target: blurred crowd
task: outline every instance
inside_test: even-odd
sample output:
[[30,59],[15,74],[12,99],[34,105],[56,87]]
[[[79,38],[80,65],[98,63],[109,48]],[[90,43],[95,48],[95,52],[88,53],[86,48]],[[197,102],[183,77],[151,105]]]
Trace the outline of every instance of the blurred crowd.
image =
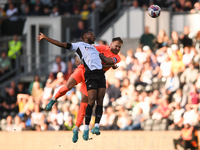
[[[17,18],[14,16],[49,16],[53,17],[61,15],[74,15],[72,14],[78,15],[82,15],[82,20],[86,20],[88,15],[94,10],[99,7],[102,7],[104,0],[51,0],[7,0],[7,3],[3,6],[5,7],[0,8],[0,16],[7,18],[10,18],[10,20],[15,21]],[[140,8],[147,9],[150,5],[155,4],[159,5],[162,8],[167,8],[172,7],[173,11],[185,11],[198,12],[200,9],[200,3],[196,0],[123,0],[121,1],[124,5],[128,3],[132,3],[134,9],[135,8]]]
[[[115,70],[111,69],[106,73],[107,87],[103,105],[103,115],[100,124],[100,130],[138,130],[145,129],[145,125],[150,125],[150,131],[155,123],[164,123],[164,130],[180,130],[183,126],[184,122],[190,122],[191,125],[199,128],[200,114],[199,115],[200,105],[199,99],[200,85],[199,63],[200,61],[200,31],[195,33],[190,31],[189,27],[185,25],[183,33],[179,34],[175,31],[172,32],[170,37],[166,34],[164,30],[160,30],[157,36],[151,33],[146,25],[144,34],[141,36],[139,46],[134,49],[129,49],[126,56],[120,53],[121,61],[118,65],[120,67]],[[38,130],[36,131],[55,130],[70,130],[74,127],[81,99],[80,83],[65,95],[59,99],[57,103],[50,112],[45,111],[45,107],[60,86],[66,84],[67,80],[77,66],[73,58],[66,63],[62,60],[61,56],[57,56],[45,83],[42,83],[39,76],[35,76],[33,81],[30,83],[28,88],[25,88],[24,83],[19,83],[11,82],[10,86],[5,88],[5,92],[1,91],[0,104],[0,116],[1,120],[0,124],[1,130],[7,131]],[[99,40],[98,43],[107,45],[107,41]],[[94,126],[94,121],[91,121],[90,127]]]
[[17,19],[12,16],[49,16],[53,17],[61,15],[66,15],[81,14],[83,18],[83,19],[87,19],[87,15],[102,4],[103,0],[69,0],[17,0],[19,1],[13,0],[8,0],[7,2],[1,10],[1,16],[8,18],[12,17],[13,19]]

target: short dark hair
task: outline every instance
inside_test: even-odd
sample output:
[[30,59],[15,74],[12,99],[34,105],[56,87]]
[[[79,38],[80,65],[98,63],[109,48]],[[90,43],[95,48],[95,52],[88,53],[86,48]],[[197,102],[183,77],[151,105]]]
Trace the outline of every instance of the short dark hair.
[[119,37],[116,37],[112,39],[112,42],[117,41],[118,41],[122,44],[123,44],[123,40]]
[[83,37],[86,33],[93,32],[90,30],[84,30],[81,34],[81,38],[83,41]]

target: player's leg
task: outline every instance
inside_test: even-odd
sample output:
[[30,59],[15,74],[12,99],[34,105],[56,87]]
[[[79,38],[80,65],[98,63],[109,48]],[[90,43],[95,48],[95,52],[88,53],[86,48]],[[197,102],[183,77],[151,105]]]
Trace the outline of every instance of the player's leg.
[[66,85],[61,86],[57,92],[56,94],[55,92],[55,94],[50,102],[47,104],[46,108],[47,112],[48,110],[49,112],[54,104],[55,103],[56,103],[58,98],[64,95],[70,90],[77,84],[77,82],[71,75],[70,78],[68,80]]
[[97,106],[95,112],[95,126],[92,130],[91,132],[94,134],[99,135],[100,135],[99,127],[99,123],[101,119],[103,111],[103,101],[106,90],[106,88],[100,88],[98,89],[97,100]]
[[86,95],[82,94],[82,97],[79,111],[78,112],[76,124],[75,128],[73,130],[73,135],[72,140],[75,144],[78,140],[78,132],[79,128],[82,123],[85,116],[86,109],[88,102],[88,97]]
[[95,101],[97,97],[97,91],[96,89],[92,89],[88,91],[88,104],[86,109],[85,120],[85,126],[84,130],[83,137],[84,140],[88,140],[89,136],[89,126],[92,114],[93,107],[95,103]]

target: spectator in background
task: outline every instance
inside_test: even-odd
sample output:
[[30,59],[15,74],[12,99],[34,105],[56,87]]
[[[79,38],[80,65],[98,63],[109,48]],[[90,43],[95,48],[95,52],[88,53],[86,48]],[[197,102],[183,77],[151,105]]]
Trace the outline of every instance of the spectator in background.
[[127,55],[125,61],[127,66],[128,65],[131,63],[132,58],[134,54],[134,51],[132,49],[128,49],[130,50],[127,50]]
[[42,112],[40,112],[40,108],[39,104],[36,104],[34,110],[34,112],[32,112],[31,117],[31,121],[33,126],[40,125],[41,121],[41,120],[43,116]]
[[26,0],[21,0],[18,7],[19,9],[19,14],[25,14],[26,12],[26,6],[28,6],[28,4]]
[[73,121],[73,117],[72,116],[68,116],[68,117],[64,124],[64,130],[70,130],[71,131],[75,126],[74,122]]
[[173,73],[177,75],[180,75],[185,69],[185,65],[179,57],[178,55],[175,55],[173,62],[172,60],[172,64],[171,68]]
[[167,36],[165,31],[164,30],[160,30],[158,34],[156,39],[155,40],[155,50],[157,50],[166,46],[167,46],[169,41],[169,37]]
[[149,32],[149,28],[147,25],[144,30],[144,34],[140,37],[140,44],[142,48],[143,46],[148,45],[153,51],[154,49],[154,45],[153,41],[155,38],[155,36],[151,33]]
[[13,130],[19,132],[23,131],[22,130],[21,118],[19,116],[15,116],[13,127]]
[[139,108],[138,111],[137,115],[133,116],[128,122],[128,125],[121,129],[122,130],[140,130],[141,128],[141,123],[146,119],[143,117],[142,110],[143,109]]
[[26,103],[24,108],[26,111],[27,114],[27,110],[31,112],[33,112],[35,107],[35,102],[33,97],[31,96],[29,96],[28,99],[27,103]]
[[192,87],[189,93],[188,104],[196,104],[196,106],[199,102],[200,95],[197,91],[197,89],[195,85],[192,85]]
[[7,116],[6,120],[6,124],[4,128],[2,129],[5,131],[12,132],[13,130],[12,117],[13,116]]
[[102,40],[101,39],[97,42],[99,43],[97,44],[108,45],[107,42],[108,41]]
[[42,99],[42,104],[44,104],[46,106],[49,102],[51,99],[53,95],[52,92],[53,92],[53,88],[51,86],[52,80],[51,79],[47,79],[46,85],[45,85],[43,94]]
[[41,16],[43,14],[42,10],[43,10],[41,6],[39,5],[34,5],[34,8],[32,12],[33,16]]
[[102,118],[100,122],[100,130],[117,130],[118,128],[116,124],[117,117],[114,111],[113,107],[109,106],[110,107],[107,107],[105,111],[103,113]]
[[54,1],[50,0],[41,0],[42,5],[47,7],[50,8],[52,7],[52,2]]
[[55,104],[52,108],[51,112],[49,113],[49,117],[47,117],[48,122],[53,123],[55,119],[56,119],[56,120],[58,124],[58,125],[62,126],[63,124],[64,119],[63,116],[63,112],[60,112],[58,109],[57,105]]
[[185,1],[184,6],[184,11],[189,11],[193,8],[192,3],[191,1]]
[[32,95],[34,99],[37,104],[40,104],[42,99],[43,93],[43,88],[40,87],[40,83],[37,81],[36,80],[33,84],[33,89],[32,90],[31,97]]
[[132,3],[132,6],[128,9],[131,11],[141,10],[141,8],[139,6],[138,0],[134,0]]
[[[138,47],[136,50],[135,56],[140,64],[141,64],[145,63],[147,59],[147,55],[146,54],[143,50],[142,48]],[[146,50],[146,48],[144,45],[144,50]],[[134,63],[134,65],[135,65],[135,64]],[[134,67],[134,66],[133,65],[133,67]]]
[[177,150],[177,145],[179,145],[185,149],[191,148],[192,149],[198,149],[198,135],[197,131],[191,124],[191,122],[185,121],[184,123],[184,127],[181,131],[181,135],[180,135],[179,139],[175,139],[173,140],[174,144],[174,146],[175,150]]
[[182,62],[186,65],[184,66],[188,67],[190,63],[193,59],[194,55],[194,51],[191,51],[190,47],[186,46],[184,48],[184,54],[182,60]]
[[[199,53],[200,51],[200,29],[196,34],[195,38],[193,39],[194,41],[194,46],[197,52]],[[199,4],[200,6],[200,3]]]
[[67,15],[72,13],[72,9],[73,5],[72,5],[70,0],[63,0],[60,5],[61,14],[63,15]]
[[5,51],[3,51],[1,52],[0,63],[0,76],[2,76],[7,73],[12,69],[11,61],[10,60],[7,56],[7,55]]
[[194,67],[194,63],[192,62],[190,62],[189,67],[184,70],[180,77],[180,80],[183,85],[184,83],[184,88],[183,86],[184,92],[188,92],[188,89],[190,89],[192,84],[194,84],[196,82],[198,74],[198,69],[195,69]]
[[169,52],[170,57],[171,61],[174,61],[176,56],[177,54],[180,61],[181,60],[182,60],[183,55],[179,49],[178,45],[176,44],[172,44],[171,47],[171,52]]
[[177,32],[176,31],[172,31],[171,36],[173,38],[170,39],[169,46],[171,46],[173,44],[178,44],[176,45],[180,46],[180,40]]
[[178,76],[176,75],[174,75],[173,71],[172,73],[171,71],[170,76],[168,76],[165,84],[165,87],[167,91],[167,94],[171,95],[170,96],[169,101],[170,99],[170,103],[171,101],[172,96],[176,91],[177,90],[178,90],[180,86],[180,82]]
[[115,81],[113,85],[110,85],[106,80],[107,85],[106,92],[108,95],[110,102],[111,103],[115,101],[117,99],[121,97],[121,93],[120,88],[121,84],[119,79],[115,79]]
[[128,114],[126,112],[125,108],[123,106],[119,105],[120,106],[116,107],[116,110],[118,111],[118,115],[117,126],[120,128],[118,129],[122,129],[125,128],[128,124]]
[[168,77],[170,75],[171,71],[171,62],[169,56],[166,54],[165,53],[164,61],[161,63],[159,73],[157,77],[159,78],[164,77]]
[[19,39],[18,41],[18,37],[19,36],[15,35],[13,36],[13,40],[10,40],[8,43],[8,57],[11,59],[12,67],[15,68],[15,66],[17,55],[18,53],[18,57],[21,53],[22,47],[22,43]]
[[151,66],[153,70],[152,71],[154,77],[157,76],[160,70],[159,63],[158,64],[157,59],[155,55],[152,55],[151,59],[152,57],[151,62]]
[[50,12],[50,17],[54,17],[59,16],[59,10],[58,6],[54,6],[51,13]]
[[141,83],[139,83],[145,86],[148,84],[152,84],[152,79],[153,75],[151,65],[150,67],[150,63],[146,63],[145,62],[144,67],[142,71],[140,79]]
[[8,94],[10,89],[13,88],[16,94],[16,96],[18,91],[15,81],[12,81],[11,80],[10,85],[9,87],[5,87],[5,93],[4,97],[8,96],[10,94]]
[[31,16],[32,14],[30,8],[30,7],[31,6],[27,5],[26,4],[24,12],[23,12],[19,15],[24,16]]
[[177,130],[181,130],[183,125],[183,114],[185,110],[182,108],[181,109],[180,103],[177,103],[175,107],[175,109],[172,113],[174,118],[173,122],[170,126],[171,129]]
[[37,81],[38,83],[39,81],[40,87],[41,88],[43,88],[43,85],[41,81],[40,82],[40,77],[37,75],[35,75],[33,80],[29,85],[29,94],[31,95],[33,87],[33,83]]
[[153,111],[152,119],[159,120],[161,120],[163,118],[168,118],[168,116],[169,116],[171,112],[169,107],[169,103],[168,99],[163,99],[159,106]]
[[190,30],[188,26],[185,26],[184,29],[184,33],[180,35],[180,40],[182,45],[183,43],[183,47],[188,46],[192,46],[193,44],[193,42],[191,38],[189,38],[189,36]]
[[13,5],[15,4],[12,3],[8,5],[10,6],[9,7],[6,12],[6,17],[9,18],[10,21],[16,21],[19,19],[15,16],[18,15],[18,8]]
[[51,69],[51,72],[54,73],[55,79],[57,74],[59,72],[65,73],[66,71],[66,64],[63,62],[61,57],[60,56],[56,56],[55,63],[54,61],[53,65]]
[[196,13],[200,11],[200,3],[198,2],[197,1],[194,5],[194,8],[190,10],[190,13]]
[[4,7],[3,11],[4,10],[5,13],[9,8],[9,5],[13,3],[13,1],[11,0],[7,0],[7,3],[5,3]]
[[[54,89],[53,96],[56,92],[57,94],[58,89],[59,91],[60,86],[64,85],[68,82],[64,79],[64,76],[62,72],[59,72],[57,75],[57,79],[56,79],[51,83],[51,87]],[[58,99],[59,102],[60,100],[63,101],[66,99],[66,95],[63,96]],[[69,91],[68,92],[67,94],[69,95],[70,94],[69,98],[71,95],[73,90],[74,93],[73,89]]]
[[43,15],[45,16],[49,16],[50,14],[50,8],[47,6],[46,5],[43,9]]
[[88,6],[88,4],[84,4],[80,14],[81,15],[81,19],[85,22],[85,24],[87,23],[85,21],[88,19],[88,16],[90,13]]
[[81,35],[82,32],[86,29],[83,21],[81,19],[79,22],[78,20],[77,27],[77,28],[75,32],[75,37],[76,39],[80,39]]
[[3,103],[3,107],[4,111],[3,116],[5,117],[9,115],[13,117],[19,112],[19,109],[17,99],[16,94],[13,88],[11,88],[8,90],[8,94],[6,98],[5,96],[5,99]]

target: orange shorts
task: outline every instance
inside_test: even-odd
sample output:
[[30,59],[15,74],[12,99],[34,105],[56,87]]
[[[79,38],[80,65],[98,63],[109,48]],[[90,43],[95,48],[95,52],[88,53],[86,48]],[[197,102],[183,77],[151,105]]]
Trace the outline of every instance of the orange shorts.
[[87,90],[85,82],[85,77],[84,76],[85,70],[84,65],[79,65],[78,68],[76,68],[74,72],[71,76],[72,77],[76,80],[77,84],[81,83],[82,81],[81,89],[80,87],[80,92],[87,96],[88,96]]

